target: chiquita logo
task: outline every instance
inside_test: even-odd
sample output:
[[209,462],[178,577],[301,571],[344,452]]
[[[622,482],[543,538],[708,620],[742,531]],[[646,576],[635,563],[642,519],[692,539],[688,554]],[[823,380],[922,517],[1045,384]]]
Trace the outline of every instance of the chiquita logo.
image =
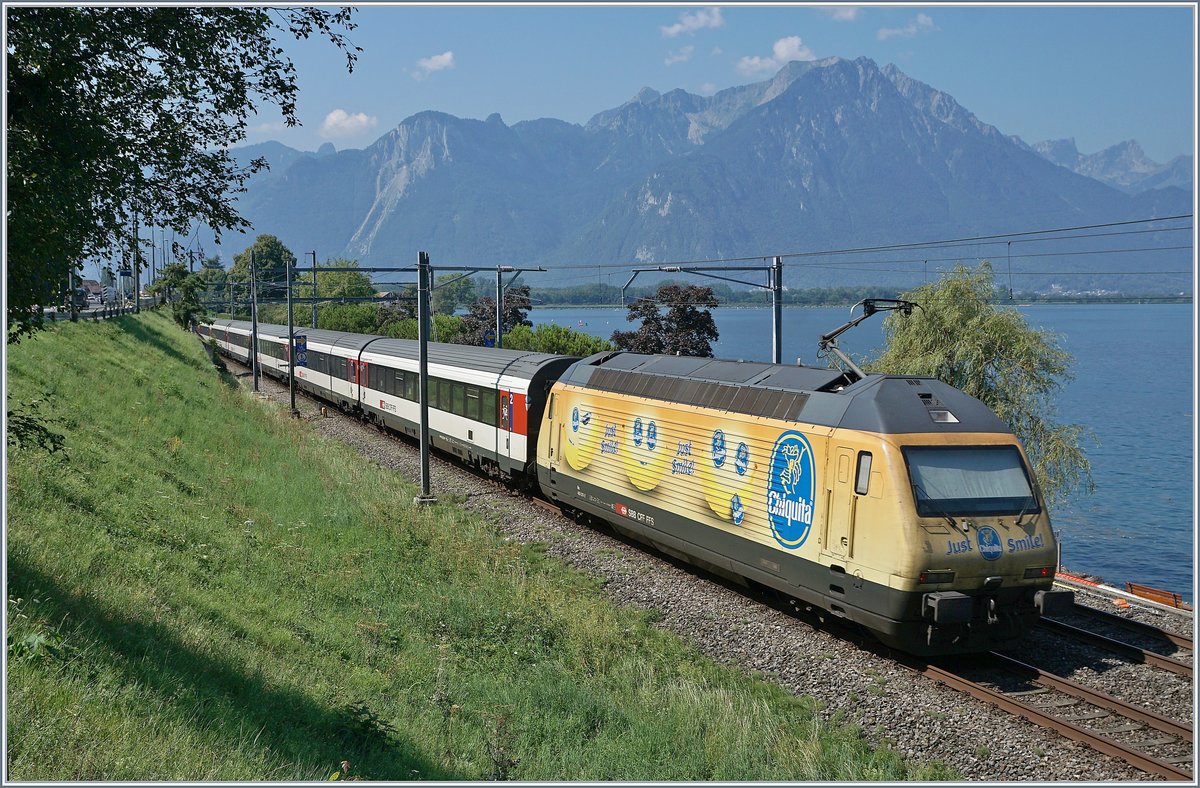
[[726,456],[726,451],[725,436],[723,430],[717,429],[712,436],[712,462],[714,467],[719,468],[724,464]]
[[999,559],[1003,553],[1003,549],[999,535],[993,528],[987,526],[979,528],[978,533],[979,552],[986,560],[993,561]]
[[813,522],[816,485],[812,450],[808,441],[801,433],[790,431],[780,435],[773,448],[767,491],[767,509],[773,535],[777,542],[787,549],[796,549],[803,545],[809,534]]

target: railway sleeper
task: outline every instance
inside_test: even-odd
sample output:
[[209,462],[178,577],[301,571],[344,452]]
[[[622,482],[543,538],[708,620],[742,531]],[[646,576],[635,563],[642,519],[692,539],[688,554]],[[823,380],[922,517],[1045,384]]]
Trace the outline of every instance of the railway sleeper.
[[1147,748],[1179,743],[1181,741],[1175,737],[1165,736],[1161,736],[1156,738],[1144,740],[1140,740],[1136,742],[1136,746],[1140,748]]
[[1112,716],[1112,713],[1106,710],[1093,710],[1095,711],[1085,712],[1081,714],[1060,717],[1066,721],[1073,722],[1106,718]]
[[[1075,698],[1062,698],[1044,703],[1030,704],[1038,708],[1044,709],[1057,708],[1063,708],[1079,704],[1081,699]],[[1008,694],[1015,694],[1013,693],[1005,693]]]

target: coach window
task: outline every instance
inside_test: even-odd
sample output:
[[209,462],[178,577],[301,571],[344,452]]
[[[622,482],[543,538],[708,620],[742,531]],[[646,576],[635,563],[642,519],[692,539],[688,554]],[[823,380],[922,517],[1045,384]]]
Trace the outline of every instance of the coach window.
[[466,415],[465,390],[465,385],[458,382],[454,382],[451,389],[452,395],[451,411],[457,415]]
[[472,420],[476,421],[480,421],[480,392],[478,386],[467,386],[465,392],[466,396],[464,413],[463,415]]
[[498,421],[497,406],[497,392],[489,388],[481,389],[480,403],[481,411],[481,421],[490,426],[496,426]]
[[866,495],[868,491],[870,478],[870,473],[872,462],[872,455],[868,452],[859,452],[855,486],[855,493],[859,495]]

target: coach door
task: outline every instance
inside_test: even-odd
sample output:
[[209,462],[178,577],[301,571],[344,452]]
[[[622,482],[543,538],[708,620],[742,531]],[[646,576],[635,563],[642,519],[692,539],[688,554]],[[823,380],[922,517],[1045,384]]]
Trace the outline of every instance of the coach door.
[[853,466],[854,450],[846,447],[836,447],[831,456],[832,467],[826,477],[832,483],[832,489],[827,490],[829,502],[826,536],[824,543],[824,550],[833,557],[843,559],[853,556],[852,548],[854,524],[857,505],[853,487]]
[[366,387],[368,380],[368,363],[355,359],[347,359],[346,380],[351,386],[350,395],[358,402],[362,402],[362,387]]
[[504,456],[511,456],[511,440],[513,425],[513,395],[511,391],[500,389],[499,394],[499,434]]

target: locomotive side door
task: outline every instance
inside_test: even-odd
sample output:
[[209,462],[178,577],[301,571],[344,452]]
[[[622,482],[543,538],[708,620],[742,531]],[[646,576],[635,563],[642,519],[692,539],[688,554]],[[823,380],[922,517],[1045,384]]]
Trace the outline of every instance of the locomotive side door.
[[563,421],[555,412],[557,394],[552,392],[546,407],[545,423],[542,428],[549,431],[547,438],[547,456],[546,460],[548,471],[548,479],[551,484],[557,483],[555,474],[558,470],[561,456],[561,447],[563,432]]
[[842,559],[852,555],[852,543],[857,500],[853,487],[853,467],[854,449],[838,446],[831,452],[830,459],[832,467],[825,477],[830,480],[831,488],[827,490],[829,506],[824,550],[832,556]]

